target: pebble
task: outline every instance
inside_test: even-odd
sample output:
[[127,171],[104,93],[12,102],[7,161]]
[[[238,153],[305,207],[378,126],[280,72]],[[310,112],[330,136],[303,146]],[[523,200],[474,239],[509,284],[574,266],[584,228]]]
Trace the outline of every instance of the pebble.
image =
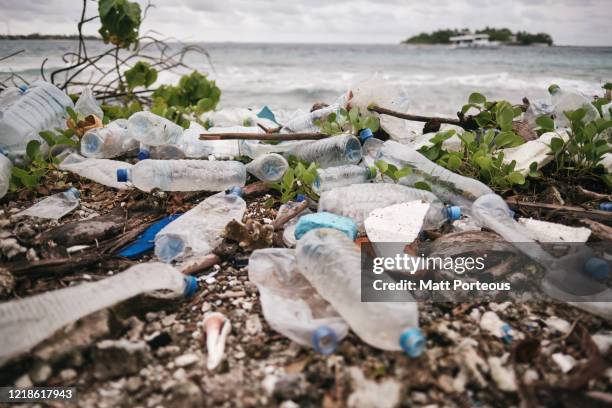
[[567,373],[572,370],[576,363],[576,360],[571,356],[566,354],[560,353],[556,353],[551,356],[553,360],[559,367],[563,373]]
[[173,325],[176,320],[176,314],[172,314],[163,318],[161,322],[164,327],[167,327]]
[[125,388],[130,392],[135,392],[139,390],[143,385],[143,382],[141,378],[137,376],[133,376],[135,377],[130,377],[127,381],[125,385]]
[[187,375],[187,374],[184,368],[178,368],[173,374],[173,378],[178,381],[181,381],[185,379]]
[[52,374],[52,369],[50,365],[46,364],[37,364],[30,370],[29,375],[34,384],[41,384],[45,382],[49,379]]
[[571,327],[571,324],[567,321],[562,319],[555,316],[551,316],[545,320],[545,324],[550,328],[556,331],[561,333],[566,334],[570,331]]
[[33,385],[32,381],[29,376],[28,374],[24,374],[15,381],[14,385],[18,388],[25,388],[32,387]]
[[68,368],[61,371],[60,371],[59,375],[61,380],[64,381],[70,381],[76,378],[78,374],[77,374],[76,370]]
[[251,314],[246,320],[245,325],[245,329],[246,333],[253,336],[259,334],[262,330],[262,324],[260,319],[258,315],[254,314]]
[[175,359],[174,362],[175,363],[177,367],[186,367],[196,363],[196,362],[200,360],[200,356],[199,358],[196,354],[183,354]]
[[511,368],[504,367],[500,358],[496,357],[489,357],[488,362],[490,369],[491,376],[496,383],[498,387],[501,391],[509,392],[513,392],[517,391],[516,378],[513,369]]

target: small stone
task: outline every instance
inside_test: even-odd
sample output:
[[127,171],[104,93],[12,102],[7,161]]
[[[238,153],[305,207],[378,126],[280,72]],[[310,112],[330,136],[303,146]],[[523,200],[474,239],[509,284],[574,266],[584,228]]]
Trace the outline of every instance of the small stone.
[[163,318],[161,322],[164,327],[167,327],[173,325],[176,320],[176,314],[172,314]]
[[178,381],[182,381],[182,380],[186,379],[187,374],[184,368],[178,368],[173,374],[173,378]]
[[260,319],[258,315],[254,314],[248,317],[245,323],[245,330],[247,334],[254,336],[258,334],[262,331],[262,324]]
[[195,408],[204,406],[204,396],[201,390],[197,385],[190,381],[184,381],[178,383],[170,389],[170,393],[167,406],[193,407]]
[[456,392],[455,388],[454,387],[454,380],[451,376],[444,374],[442,374],[438,379],[438,384],[441,389],[442,390],[446,393],[451,394]]
[[32,387],[33,385],[32,381],[29,376],[28,374],[24,374],[15,381],[14,385],[18,388],[25,388]]
[[353,391],[349,396],[347,402],[347,407],[361,407],[366,406],[370,407],[391,408],[395,407],[399,405],[402,387],[401,383],[392,378],[387,378],[379,382],[366,379],[362,371],[357,367],[349,367],[349,371],[352,379]]
[[500,358],[496,357],[491,357],[487,359],[490,368],[491,376],[496,383],[498,387],[501,391],[510,392],[515,392],[517,388],[515,375],[513,369],[504,367]]
[[204,302],[201,309],[203,313],[205,313],[211,310],[212,306],[209,302]]
[[199,358],[196,354],[185,354],[176,358],[174,361],[177,367],[186,367],[191,365],[194,364],[200,360],[200,356]]
[[143,341],[132,342],[124,339],[120,340],[105,340],[97,344],[93,351],[95,364],[94,371],[94,376],[98,379],[103,380],[126,375],[136,374],[141,368],[147,364],[150,359],[150,350],[147,344]]
[[29,375],[34,384],[40,384],[45,383],[49,379],[52,374],[52,367],[47,364],[37,364],[30,370]]
[[556,353],[551,356],[553,360],[559,367],[563,373],[567,373],[572,370],[576,363],[576,360],[572,356],[561,353]]
[[78,374],[77,374],[76,370],[68,368],[68,369],[61,370],[59,374],[61,380],[65,382],[70,381],[76,378]]
[[125,385],[125,388],[130,392],[135,392],[139,390],[143,385],[143,382],[141,378],[137,376],[133,376],[135,377],[130,377],[127,381]]

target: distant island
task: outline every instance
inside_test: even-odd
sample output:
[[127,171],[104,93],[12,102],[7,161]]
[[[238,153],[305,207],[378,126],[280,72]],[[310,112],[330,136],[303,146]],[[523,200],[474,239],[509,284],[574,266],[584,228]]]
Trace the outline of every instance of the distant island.
[[[50,34],[46,34],[32,33],[34,34],[16,35],[4,35],[0,34],[0,40],[72,40],[80,38],[78,35],[70,35]],[[101,40],[101,37],[92,35],[87,35],[82,37],[86,40]]]
[[534,34],[522,31],[514,33],[509,28],[495,28],[487,27],[473,33],[468,29],[458,30],[460,29],[448,29],[438,30],[431,33],[422,33],[402,41],[405,44],[452,44],[451,37],[473,34],[485,34],[489,36],[489,41],[493,41],[508,45],[524,45],[545,44],[549,46],[553,45],[553,39],[548,33],[538,33]]

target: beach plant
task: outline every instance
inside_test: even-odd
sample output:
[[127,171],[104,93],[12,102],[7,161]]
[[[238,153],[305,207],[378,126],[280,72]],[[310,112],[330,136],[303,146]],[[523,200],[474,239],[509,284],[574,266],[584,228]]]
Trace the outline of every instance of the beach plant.
[[515,170],[516,162],[504,163],[504,153],[498,149],[516,145],[516,139],[508,132],[499,132],[494,129],[483,130],[479,138],[474,132],[468,132],[458,135],[461,142],[461,151],[449,151],[443,146],[444,142],[456,134],[455,130],[439,132],[430,140],[431,145],[420,148],[419,152],[432,161],[456,173],[469,177],[476,178],[498,191],[504,191],[514,187],[524,185],[526,181],[524,175]]
[[462,120],[466,118],[473,121],[479,129],[496,129],[500,131],[501,137],[504,141],[504,147],[513,147],[521,144],[525,141],[513,131],[513,123],[514,119],[521,116],[522,112],[521,108],[513,106],[510,102],[502,100],[500,101],[489,101],[482,93],[474,92],[468,97],[468,103],[462,106],[459,116]]
[[23,164],[13,166],[11,174],[10,185],[12,192],[21,188],[34,189],[40,185],[41,179],[51,171],[56,170],[59,162],[53,153],[59,145],[68,148],[76,148],[78,144],[74,137],[75,134],[73,129],[61,130],[59,129],[55,131],[43,131],[38,134],[46,143],[47,147],[43,148],[42,143],[38,140],[31,140],[26,146],[26,152]]
[[138,61],[133,67],[125,71],[125,76],[127,87],[130,91],[138,87],[142,87],[147,88],[153,84],[157,79],[158,74],[156,69],[152,68],[150,64],[146,62],[142,61]]
[[[612,186],[612,175],[605,172],[601,163],[605,154],[612,152],[612,148],[607,140],[609,131],[612,127],[612,120],[601,118],[585,123],[584,119],[587,114],[586,109],[582,108],[576,110],[563,112],[570,122],[567,141],[561,137],[553,137],[549,145],[551,150],[549,154],[554,157],[552,174],[570,177],[584,177],[593,176],[600,177],[608,186]],[[539,126],[541,131],[552,131],[554,127],[551,119],[547,117],[539,117],[536,122]]]
[[125,0],[99,0],[98,5],[98,10],[101,26],[99,32],[105,43],[110,43],[121,48],[126,48],[133,44],[138,42],[139,30],[141,22],[141,9],[138,3]]
[[298,194],[305,195],[314,200],[318,200],[318,195],[313,191],[312,186],[316,179],[318,166],[314,163],[309,163],[298,159],[294,156],[289,156],[288,160],[289,166],[282,179],[276,183],[270,183],[270,187],[281,194],[281,202],[285,203],[295,198]]
[[337,112],[333,112],[326,116],[315,121],[315,124],[320,127],[322,133],[330,135],[334,135],[346,133],[358,134],[359,131],[368,127],[372,132],[376,132],[380,127],[379,117],[372,115],[363,115],[356,106],[348,110],[342,108]]
[[400,169],[394,165],[383,160],[379,160],[375,162],[375,166],[383,177],[384,178],[386,177],[396,183],[402,178],[412,173],[412,167],[404,167]]

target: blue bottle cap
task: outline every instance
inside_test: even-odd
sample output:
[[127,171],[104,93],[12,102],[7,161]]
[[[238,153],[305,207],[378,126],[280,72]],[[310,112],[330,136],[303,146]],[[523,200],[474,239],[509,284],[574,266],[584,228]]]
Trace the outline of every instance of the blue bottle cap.
[[409,356],[413,358],[420,356],[423,352],[425,348],[425,338],[422,332],[419,328],[413,327],[404,331],[401,335],[399,340],[400,346],[405,353]]
[[368,139],[372,137],[373,137],[373,133],[371,129],[369,128],[364,128],[366,129],[362,129],[359,133],[359,138],[362,143],[366,141]]
[[72,187],[67,190],[66,189],[66,193],[70,193],[71,194],[75,197],[78,198],[80,197],[80,193],[79,190],[73,187]]
[[296,202],[301,202],[305,200],[306,200],[306,196],[302,194],[297,194],[294,200]]
[[198,288],[198,282],[196,278],[192,276],[185,276],[184,279],[185,283],[184,296],[187,298],[191,297],[197,292]]
[[511,333],[512,329],[510,325],[506,323],[504,323],[501,328],[503,333],[502,340],[506,343],[510,343],[512,342],[514,338],[512,334]]
[[460,220],[461,216],[461,208],[458,206],[450,206],[446,208],[447,214],[447,215],[450,221]]
[[28,90],[28,86],[26,85],[20,85],[19,88],[22,93],[26,92]]
[[608,263],[604,260],[597,257],[593,257],[585,262],[584,267],[584,272],[588,275],[594,278],[599,279],[607,278],[610,273],[610,267]]
[[244,193],[243,194],[243,190],[241,187],[235,186],[236,187],[232,187],[227,190],[226,189],[226,194],[230,195],[234,195],[240,197],[242,197]]
[[330,327],[326,326],[319,326],[312,335],[311,342],[312,340],[312,345],[315,351],[324,355],[329,355],[333,353],[337,347],[338,341],[336,333]]
[[119,170],[118,168],[116,172],[117,176],[117,181],[120,182],[127,182],[128,180],[128,169],[124,168],[120,168]]
[[612,202],[606,202],[604,203],[600,203],[599,208],[601,211],[605,211],[612,212]]
[[145,160],[150,158],[150,154],[149,150],[142,148],[140,148],[137,156],[139,160]]

